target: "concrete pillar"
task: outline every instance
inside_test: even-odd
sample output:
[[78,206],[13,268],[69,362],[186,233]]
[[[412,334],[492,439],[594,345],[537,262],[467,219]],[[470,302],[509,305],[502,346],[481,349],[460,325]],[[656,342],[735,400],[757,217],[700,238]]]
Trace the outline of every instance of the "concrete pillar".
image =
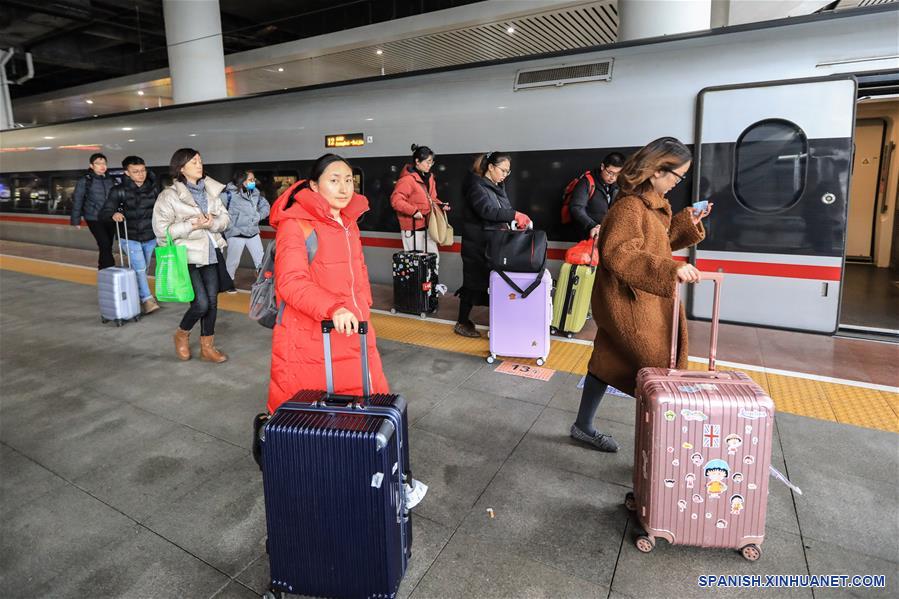
[[619,25],[618,32],[618,41],[626,41],[709,29],[711,20],[711,0],[618,0]]
[[202,101],[227,97],[226,82],[219,0],[163,0],[163,5],[169,65],[173,90],[173,99],[176,104]]

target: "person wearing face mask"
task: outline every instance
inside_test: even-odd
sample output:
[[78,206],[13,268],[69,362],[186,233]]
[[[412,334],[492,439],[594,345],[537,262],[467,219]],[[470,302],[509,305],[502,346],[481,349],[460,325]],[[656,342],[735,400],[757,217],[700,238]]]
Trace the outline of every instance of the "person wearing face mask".
[[[390,199],[391,205],[396,212],[400,226],[404,250],[408,252],[416,248],[420,251],[424,250],[428,228],[427,221],[432,209],[432,202],[439,209],[447,211],[451,208],[437,197],[436,180],[431,170],[434,164],[434,153],[430,148],[413,144],[411,148],[413,152],[411,162],[403,168]],[[430,242],[427,247],[428,252],[437,254],[437,262],[439,268],[439,258],[438,243]]]
[[455,293],[460,299],[459,313],[453,332],[464,337],[481,337],[470,318],[471,309],[476,305],[489,306],[489,267],[486,254],[490,231],[505,228],[513,221],[523,230],[532,222],[528,216],[513,209],[503,184],[511,172],[511,155],[503,152],[489,152],[478,157],[464,184],[465,205],[463,219],[461,256],[463,264],[463,286]]
[[167,244],[167,234],[171,235],[173,243],[187,247],[188,269],[195,296],[174,335],[176,355],[181,360],[189,360],[191,356],[189,341],[190,332],[197,322],[201,323],[200,354],[201,360],[219,363],[226,361],[228,357],[214,346],[214,336],[217,313],[217,296],[219,292],[218,263],[221,251],[227,244],[222,234],[230,225],[230,217],[220,198],[224,185],[205,175],[201,155],[193,148],[181,148],[174,153],[170,161],[170,174],[175,181],[159,194],[153,211],[153,228],[159,245]]
[[[627,394],[634,395],[637,372],[644,367],[669,367],[672,332],[673,298],[677,284],[699,282],[700,274],[693,265],[673,260],[671,252],[694,245],[704,238],[705,232],[701,221],[711,212],[711,203],[699,213],[690,206],[674,215],[665,195],[686,177],[692,162],[691,152],[677,139],[665,136],[650,143],[638,151],[625,162],[618,178],[620,193],[603,221],[598,242],[602,259],[596,273],[591,304],[597,331],[576,421],[569,430],[572,437],[601,451],[616,452],[619,447],[611,435],[600,433],[594,426],[594,419],[601,399],[610,384]],[[677,369],[686,369],[688,352],[686,318],[681,305]]]
[[[263,256],[263,248],[260,235],[259,222],[268,217],[270,209],[268,202],[258,190],[255,175],[252,170],[238,170],[222,192],[221,198],[230,215],[230,227],[223,233],[228,242],[226,264],[229,275],[234,279],[244,248],[248,249],[257,272],[260,267]],[[235,289],[228,293],[236,293]]]
[[[370,322],[372,295],[357,221],[369,208],[368,198],[355,192],[352,168],[346,160],[336,154],[325,154],[313,164],[309,178],[281,195],[272,207],[269,222],[276,231],[275,274],[275,291],[278,305],[283,306],[280,317],[273,329],[270,385],[267,406],[270,414],[302,389],[326,389],[321,320],[333,320],[336,334],[332,334],[331,345],[335,394],[362,395],[360,342],[355,336],[360,321],[369,321],[367,342],[372,393],[390,393],[377,348],[375,331]],[[317,250],[311,262],[307,252],[306,237],[314,232]]]

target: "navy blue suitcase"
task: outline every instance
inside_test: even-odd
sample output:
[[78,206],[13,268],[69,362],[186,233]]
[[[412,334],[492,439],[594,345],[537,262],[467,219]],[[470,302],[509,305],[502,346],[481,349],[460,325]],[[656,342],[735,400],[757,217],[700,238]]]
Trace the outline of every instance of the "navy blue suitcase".
[[410,480],[406,403],[402,395],[370,395],[366,339],[367,323],[360,323],[364,387],[362,398],[334,395],[329,334],[334,325],[327,321],[323,325],[328,391],[302,391],[278,408],[259,431],[266,513],[272,594],[286,593],[325,597],[392,598],[396,594],[411,555],[411,514],[405,507],[405,482]]

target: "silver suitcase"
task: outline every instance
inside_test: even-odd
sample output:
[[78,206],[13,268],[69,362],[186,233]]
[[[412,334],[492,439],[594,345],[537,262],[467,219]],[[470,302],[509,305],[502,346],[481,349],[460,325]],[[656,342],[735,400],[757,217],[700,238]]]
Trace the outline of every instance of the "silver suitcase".
[[[140,303],[136,272],[131,268],[130,255],[126,266],[119,233],[119,223],[115,222],[117,235],[116,244],[118,245],[122,266],[103,269],[98,271],[97,280],[99,306],[101,322],[106,323],[112,321],[118,326],[122,326],[125,321],[132,320],[136,322],[140,319]],[[125,231],[125,239],[128,240],[126,224],[122,223],[122,227]]]

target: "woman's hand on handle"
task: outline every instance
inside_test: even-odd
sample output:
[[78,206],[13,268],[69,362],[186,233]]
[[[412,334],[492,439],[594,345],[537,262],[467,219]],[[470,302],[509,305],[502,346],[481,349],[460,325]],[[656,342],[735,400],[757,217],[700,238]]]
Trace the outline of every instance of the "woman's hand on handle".
[[598,224],[592,228],[589,233],[589,238],[594,239],[598,238],[600,233],[601,225]]
[[359,322],[356,316],[352,312],[345,308],[341,307],[334,312],[331,318],[333,322],[335,331],[349,336],[357,332],[359,328]]
[[699,270],[695,268],[692,264],[686,263],[678,268],[676,272],[678,283],[695,283],[701,281],[701,274]]

